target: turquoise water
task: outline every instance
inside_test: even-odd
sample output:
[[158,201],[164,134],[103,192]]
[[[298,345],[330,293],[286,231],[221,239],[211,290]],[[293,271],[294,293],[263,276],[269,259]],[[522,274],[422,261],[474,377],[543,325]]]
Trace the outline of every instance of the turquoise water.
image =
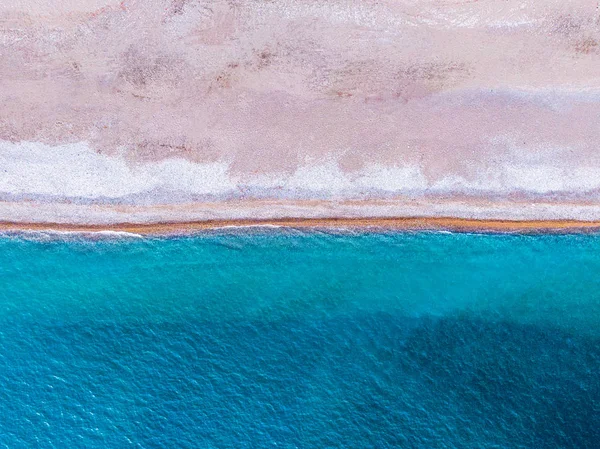
[[303,233],[292,230],[210,232],[186,238],[122,239],[33,235],[0,237],[0,447],[97,448],[101,447],[302,448],[600,448],[600,235],[547,235],[537,236],[423,233]]

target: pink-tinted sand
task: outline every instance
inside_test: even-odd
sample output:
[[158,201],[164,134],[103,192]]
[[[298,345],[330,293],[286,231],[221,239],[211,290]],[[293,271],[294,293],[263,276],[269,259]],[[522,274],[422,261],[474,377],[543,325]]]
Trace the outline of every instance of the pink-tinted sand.
[[[176,220],[211,215],[205,211],[217,207],[219,217],[321,216],[323,209],[307,207],[313,199],[332,215],[448,215],[480,217],[600,219],[600,91],[600,12],[596,1],[469,1],[411,0],[318,1],[68,0],[63,2],[23,0],[0,5],[0,219],[20,221],[110,221],[105,210],[123,207],[120,220],[145,216],[145,210],[172,210]],[[361,202],[350,212],[339,205],[354,198]],[[278,203],[277,212],[261,205],[260,197]]]

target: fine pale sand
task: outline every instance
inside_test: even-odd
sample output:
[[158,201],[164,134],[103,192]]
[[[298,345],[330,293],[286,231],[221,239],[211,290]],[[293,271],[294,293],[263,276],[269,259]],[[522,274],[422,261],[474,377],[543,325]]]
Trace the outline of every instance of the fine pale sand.
[[28,223],[0,222],[0,231],[55,231],[78,232],[95,232],[106,231],[125,232],[146,235],[176,235],[192,233],[198,231],[233,227],[271,226],[297,228],[362,229],[417,230],[445,230],[463,232],[505,232],[509,233],[566,232],[587,232],[600,230],[600,221],[554,220],[485,220],[444,217],[390,217],[388,218],[336,218],[293,219],[289,218],[262,220],[212,220],[188,222],[171,222],[142,224],[120,223],[108,225],[76,225],[52,223]]
[[[598,200],[600,193],[599,117],[600,113],[600,31],[595,0],[504,0],[500,2],[462,0],[294,1],[217,0],[178,1],[64,0],[60,2],[25,0],[0,2],[0,198],[102,198],[112,200],[133,196],[157,203],[187,194],[191,197],[328,198],[416,194],[435,200],[436,195],[536,196]],[[414,216],[390,212],[387,216]],[[439,215],[425,211],[413,215]],[[13,221],[1,212],[0,219]]]
[[25,0],[0,3],[0,219],[6,229],[134,230],[145,233],[179,232],[223,225],[282,224],[293,226],[381,226],[400,229],[519,230],[590,229],[600,224],[600,76],[600,36],[597,2],[586,0],[557,1],[385,0],[359,2],[324,0],[271,2],[250,0],[145,0],[64,0],[60,2]]

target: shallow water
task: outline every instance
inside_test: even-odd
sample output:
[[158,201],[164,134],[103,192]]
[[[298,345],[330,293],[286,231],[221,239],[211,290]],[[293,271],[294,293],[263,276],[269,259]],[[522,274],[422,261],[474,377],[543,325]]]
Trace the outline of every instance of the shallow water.
[[207,232],[193,237],[144,239],[34,234],[0,237],[0,447],[252,447],[315,448],[338,447],[475,448],[598,448],[600,436],[600,235],[543,235],[537,236],[423,233],[336,233],[269,230]]

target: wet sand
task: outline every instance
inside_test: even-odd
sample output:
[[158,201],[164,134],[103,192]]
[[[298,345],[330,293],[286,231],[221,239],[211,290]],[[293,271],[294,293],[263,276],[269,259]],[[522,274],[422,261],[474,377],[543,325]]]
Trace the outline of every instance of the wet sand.
[[269,226],[305,229],[370,229],[418,231],[423,230],[444,230],[460,232],[498,232],[515,233],[560,232],[587,232],[600,230],[600,221],[558,220],[486,220],[445,217],[404,217],[370,218],[330,218],[296,219],[288,218],[264,220],[215,220],[180,222],[146,223],[117,223],[109,225],[78,225],[54,223],[30,223],[0,222],[0,231],[52,231],[75,232],[99,232],[104,231],[125,232],[146,235],[183,235],[205,230],[233,227],[246,227]]

